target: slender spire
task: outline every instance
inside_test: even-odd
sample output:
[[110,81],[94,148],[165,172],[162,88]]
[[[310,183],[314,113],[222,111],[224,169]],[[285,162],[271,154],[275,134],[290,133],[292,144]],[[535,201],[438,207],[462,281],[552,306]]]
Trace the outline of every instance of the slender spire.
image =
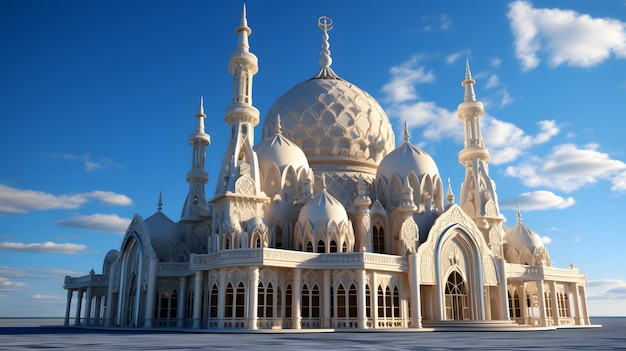
[[405,120],[404,125],[403,136],[405,141],[408,142],[409,142],[410,138],[406,121]]
[[201,95],[200,99],[199,112],[195,115],[198,119],[198,124],[196,129],[196,133],[198,134],[202,134],[205,132],[204,125],[204,120],[206,116],[204,112],[203,102],[203,98]]
[[516,215],[517,221],[518,223],[522,223],[522,218],[519,206],[518,204],[516,207]]
[[328,32],[333,29],[333,22],[331,18],[327,16],[321,16],[318,20],[318,27],[323,31],[322,38],[322,42],[319,63],[322,67],[322,68],[315,78],[329,78],[340,79],[331,68],[332,60],[329,49],[330,45]]
[[163,203],[162,202],[162,192],[160,192],[159,197],[158,203],[157,206],[158,206],[157,209],[158,212],[161,212],[162,210]]
[[321,185],[322,191],[325,191],[327,189],[326,178],[326,173],[322,173],[321,180]]
[[476,101],[476,98],[474,90],[474,85],[476,82],[472,78],[470,70],[469,61],[470,60],[466,59],[466,68],[465,79],[462,83],[462,86],[466,87],[465,88],[465,93],[464,100],[465,102],[472,101]]
[[451,206],[453,203],[454,205],[454,195],[451,186],[450,178],[448,178],[448,187],[447,191],[446,198],[448,202],[448,206]]
[[247,52],[249,51],[249,47],[248,38],[252,31],[250,27],[249,28],[247,24],[246,11],[246,6],[244,3],[242,13],[242,17],[240,22],[240,26],[236,28],[236,33],[239,37],[238,48],[240,51]]
[[277,114],[275,130],[276,134],[282,134],[282,130],[281,123],[280,114]]

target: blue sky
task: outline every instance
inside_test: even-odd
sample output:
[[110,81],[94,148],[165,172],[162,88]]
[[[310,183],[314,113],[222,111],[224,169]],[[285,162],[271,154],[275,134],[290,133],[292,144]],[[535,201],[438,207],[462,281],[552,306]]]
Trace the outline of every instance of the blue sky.
[[[462,147],[462,126],[456,116],[456,106],[462,101],[465,60],[469,58],[479,100],[484,102],[483,135],[492,157],[490,167],[508,227],[515,224],[515,205],[521,208],[524,223],[543,236],[554,266],[566,268],[570,262],[587,274],[589,311],[593,315],[626,315],[625,235],[619,222],[626,204],[626,148],[623,115],[626,87],[626,1],[555,1],[513,2],[423,1],[247,1],[251,51],[258,55],[260,68],[253,85],[253,103],[264,117],[275,100],[293,86],[318,72],[321,34],[316,24],[319,15],[331,16],[335,28],[329,33],[334,72],[372,94],[389,114],[398,140],[406,120],[413,142],[434,156],[443,179],[449,178],[457,197],[464,173],[456,155]],[[232,77],[227,69],[228,55],[237,47],[234,29],[238,26],[243,3],[235,1],[4,1],[0,2],[0,115],[0,297],[0,316],[62,316],[65,308],[64,276],[100,272],[106,251],[119,248],[125,227],[136,213],[146,218],[156,211],[159,192],[163,192],[164,214],[177,221],[189,186],[184,178],[191,165],[190,133],[194,131],[200,95],[205,97],[206,129],[212,140],[207,157],[209,180],[206,190],[210,198],[229,132],[222,115],[231,101]]]

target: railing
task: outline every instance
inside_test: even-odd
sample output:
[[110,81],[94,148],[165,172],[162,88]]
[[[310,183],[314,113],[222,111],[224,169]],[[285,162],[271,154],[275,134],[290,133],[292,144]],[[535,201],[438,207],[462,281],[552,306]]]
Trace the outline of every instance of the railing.
[[335,328],[360,328],[359,323],[357,318],[344,318],[340,319],[333,319],[332,324],[334,329]]
[[224,322],[223,328],[227,328],[227,329],[231,328],[240,329],[247,328],[247,323],[246,318],[228,318],[230,319],[225,319]]
[[259,318],[257,321],[257,328],[262,329],[272,329],[281,328],[282,324],[282,319],[278,318],[279,319],[267,318]]
[[317,329],[321,328],[321,322],[319,318],[302,318],[301,323],[300,321],[301,328],[306,329]]
[[402,327],[402,319],[400,318],[378,318],[377,323],[377,328],[398,328]]
[[91,286],[104,287],[108,286],[109,279],[108,275],[100,274],[92,274],[80,277],[65,276],[64,285],[65,288],[85,288]]

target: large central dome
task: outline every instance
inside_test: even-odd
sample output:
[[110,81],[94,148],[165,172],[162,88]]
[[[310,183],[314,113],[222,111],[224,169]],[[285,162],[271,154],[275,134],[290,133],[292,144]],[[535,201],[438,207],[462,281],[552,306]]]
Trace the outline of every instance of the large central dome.
[[320,62],[322,69],[316,76],[295,86],[276,101],[265,118],[262,134],[264,139],[273,135],[278,114],[282,123],[282,129],[284,136],[296,143],[305,153],[311,168],[318,177],[325,173],[334,180],[328,186],[329,191],[344,204],[352,198],[359,175],[362,174],[365,180],[371,181],[374,177],[379,163],[395,147],[394,134],[388,117],[377,101],[366,92],[355,85],[337,76],[330,67],[331,61],[328,40],[327,27],[321,27],[324,31]]

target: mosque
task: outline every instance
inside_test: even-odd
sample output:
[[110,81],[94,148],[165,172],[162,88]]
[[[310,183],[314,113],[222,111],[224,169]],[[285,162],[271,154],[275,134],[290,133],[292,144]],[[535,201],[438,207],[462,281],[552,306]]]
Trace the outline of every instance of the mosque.
[[[538,234],[523,223],[518,209],[516,224],[511,228],[504,226],[495,185],[488,172],[489,153],[481,134],[480,118],[485,109],[475,95],[474,81],[467,63],[463,82],[464,96],[458,107],[458,118],[464,126],[464,146],[457,156],[466,170],[457,204],[449,182],[446,187],[432,157],[411,142],[406,127],[397,148],[390,120],[375,98],[332,71],[328,34],[333,22],[323,15],[317,24],[322,31],[321,69],[313,77],[297,85],[276,100],[263,121],[261,142],[255,145],[255,127],[260,123],[260,112],[252,103],[253,77],[258,71],[258,58],[251,52],[245,7],[237,30],[238,42],[227,67],[234,77],[233,98],[223,117],[232,132],[216,181],[214,196],[207,201],[205,159],[211,138],[204,129],[205,116],[201,100],[195,129],[190,136],[191,168],[185,177],[190,187],[178,222],[165,216],[159,199],[157,212],[145,219],[135,214],[118,249],[106,253],[101,272],[79,277],[65,276],[67,295],[65,324],[113,328],[171,328],[199,330],[316,330],[433,328],[552,328],[590,325],[585,292],[586,276],[572,266],[564,269],[552,267],[548,251]],[[70,324],[73,300],[75,315]]]

